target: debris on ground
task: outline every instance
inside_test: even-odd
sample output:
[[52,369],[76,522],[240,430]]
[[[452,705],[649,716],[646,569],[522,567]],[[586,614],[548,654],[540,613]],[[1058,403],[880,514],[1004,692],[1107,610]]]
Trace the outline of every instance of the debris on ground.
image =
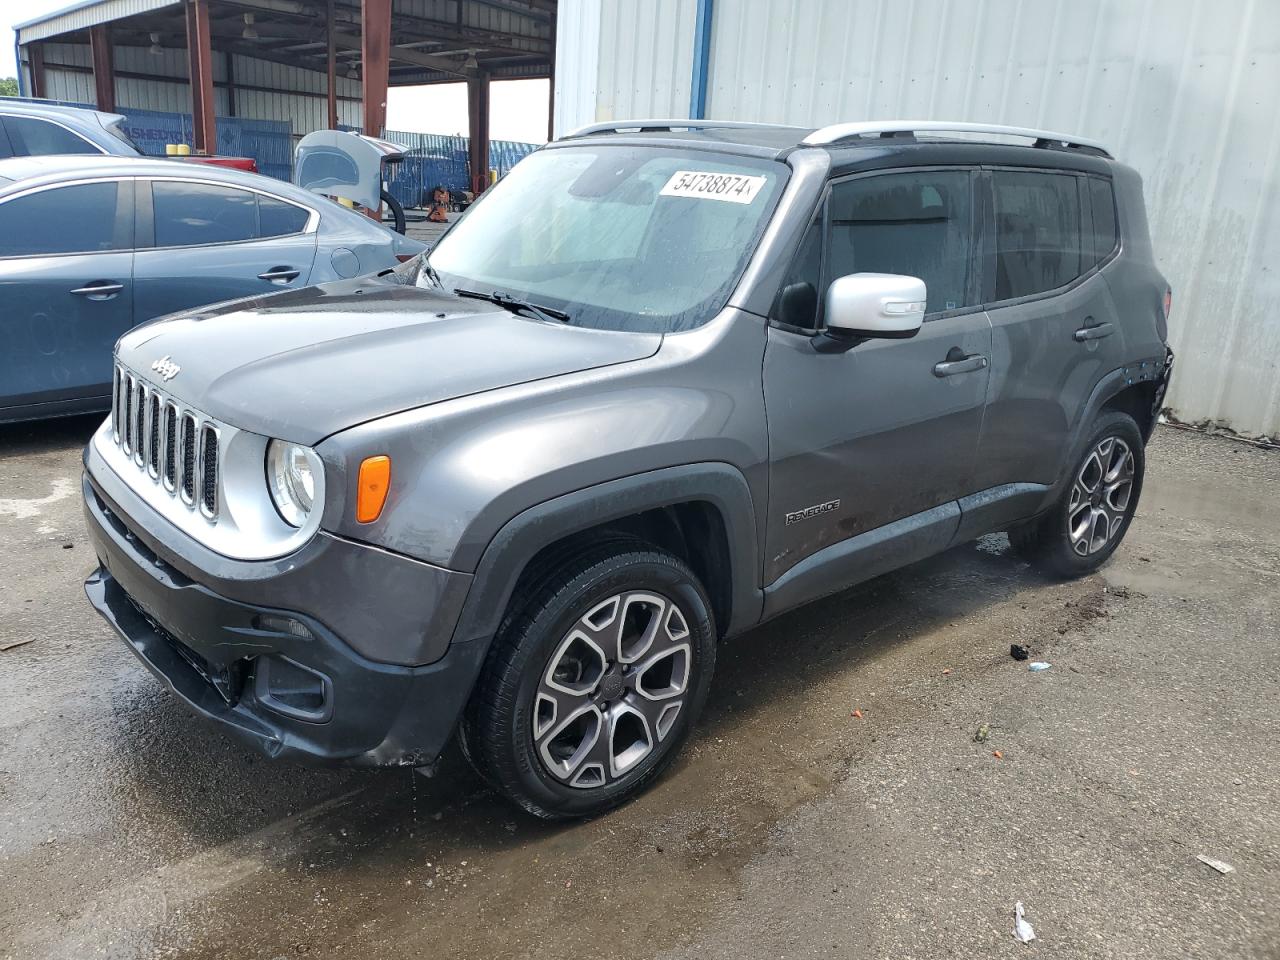
[[942,676],[949,676],[952,672],[951,668],[945,668],[942,672]]
[[5,652],[32,642],[37,638],[33,637],[30,637],[10,642],[0,646],[0,652]]
[[1001,760],[1003,759],[1003,754],[1000,750],[996,750],[992,752],[992,756],[996,759]]
[[1197,856],[1197,860],[1213,869],[1219,873],[1224,875],[1234,872],[1235,868],[1231,865],[1219,860],[1201,854]]
[[1024,661],[1029,659],[1030,653],[1027,647],[1017,644],[1011,644],[1010,649],[1010,654],[1013,659],[1019,661]]
[[991,730],[990,724],[984,722],[978,728],[973,737],[974,742],[979,743],[985,743],[989,738]]
[[1029,664],[1027,669],[1031,672],[1042,672],[1050,669],[1051,664],[1047,662],[1036,661]]
[[851,713],[852,717],[860,719],[863,717],[862,711],[859,709],[854,709]]
[[1015,924],[1013,932],[1013,937],[1023,943],[1029,943],[1037,937],[1031,924],[1024,919],[1024,908],[1022,902],[1018,901],[1015,905]]

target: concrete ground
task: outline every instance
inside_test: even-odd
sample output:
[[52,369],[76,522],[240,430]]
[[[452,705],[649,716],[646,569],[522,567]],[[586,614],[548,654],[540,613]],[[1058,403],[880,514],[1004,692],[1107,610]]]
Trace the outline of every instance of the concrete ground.
[[[77,490],[79,450],[95,424],[78,420],[0,430],[0,958],[256,958],[755,957],[1280,957],[1280,453],[1162,428],[1151,446],[1147,489],[1128,541],[1101,574],[1073,583],[1046,582],[1010,555],[1005,537],[990,537],[795,612],[725,645],[707,713],[684,756],[652,792],[594,823],[546,827],[499,803],[451,752],[438,776],[306,769],[257,759],[182,712],[88,608],[80,583],[95,565],[82,531]],[[1010,937],[1014,901],[1022,900],[1039,939],[1027,947]],[[1037,675],[1008,656],[1012,641],[1053,665]],[[1225,876],[1196,860],[1200,853],[1234,866]]]

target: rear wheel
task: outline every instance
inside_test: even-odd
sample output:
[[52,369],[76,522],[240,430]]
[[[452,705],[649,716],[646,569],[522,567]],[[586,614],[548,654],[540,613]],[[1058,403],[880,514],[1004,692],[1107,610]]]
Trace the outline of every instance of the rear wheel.
[[1100,567],[1119,546],[1135,513],[1145,473],[1145,458],[1142,436],[1133,418],[1122,412],[1114,411],[1103,414],[1096,422],[1082,458],[1072,467],[1071,481],[1053,507],[1043,515],[1009,531],[1010,540],[1015,549],[1035,565],[1057,576],[1080,577]]
[[715,659],[715,632],[706,592],[680,559],[640,541],[621,540],[587,550],[545,574],[524,596],[515,598],[497,636],[462,726],[463,750],[486,781],[534,815],[549,819],[591,816],[618,805],[650,784],[674,758],[705,703]]

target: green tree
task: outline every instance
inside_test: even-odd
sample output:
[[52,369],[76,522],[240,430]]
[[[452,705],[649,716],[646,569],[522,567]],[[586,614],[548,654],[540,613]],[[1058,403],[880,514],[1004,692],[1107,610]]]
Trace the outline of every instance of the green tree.
[[0,78],[0,96],[18,96],[19,92],[18,81],[14,78]]

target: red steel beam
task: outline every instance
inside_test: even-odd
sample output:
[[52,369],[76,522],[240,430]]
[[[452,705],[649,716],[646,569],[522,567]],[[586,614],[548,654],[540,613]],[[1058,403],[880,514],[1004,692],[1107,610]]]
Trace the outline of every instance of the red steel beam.
[[35,42],[28,45],[29,66],[32,84],[32,96],[36,98],[44,98],[46,94],[46,79],[43,43]]
[[363,129],[366,135],[382,137],[386,120],[386,107],[389,71],[391,14],[391,0],[362,0],[362,20],[361,41],[362,59]]
[[467,80],[470,145],[469,143],[469,155],[472,189],[477,195],[483,192],[489,184],[490,88],[488,75],[484,75],[480,79]]
[[216,153],[217,148],[214,92],[212,66],[212,51],[208,0],[188,0],[186,10],[186,25],[193,126],[193,152],[212,155]]
[[91,58],[95,89],[95,100],[97,108],[102,111],[114,112],[116,108],[115,95],[115,79],[112,44],[108,25],[102,24],[90,27],[90,38]]
[[328,0],[327,5],[326,37],[327,41],[327,121],[329,130],[337,129],[338,117],[336,67],[335,8],[335,0]]

